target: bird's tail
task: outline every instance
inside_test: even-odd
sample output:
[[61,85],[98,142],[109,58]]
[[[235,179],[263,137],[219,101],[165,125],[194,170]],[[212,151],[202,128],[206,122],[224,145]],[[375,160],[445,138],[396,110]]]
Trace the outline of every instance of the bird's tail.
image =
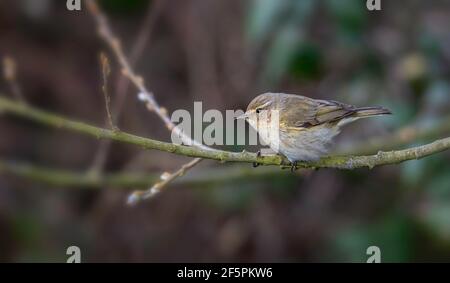
[[389,109],[382,107],[360,107],[362,108],[357,108],[354,117],[361,118],[373,116],[384,115],[388,114],[392,114],[392,113]]

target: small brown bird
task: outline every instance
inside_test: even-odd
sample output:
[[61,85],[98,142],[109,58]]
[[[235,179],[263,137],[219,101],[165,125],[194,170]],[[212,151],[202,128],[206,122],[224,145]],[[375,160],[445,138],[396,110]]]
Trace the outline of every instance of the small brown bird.
[[381,107],[358,107],[330,100],[320,100],[309,98],[304,96],[280,93],[264,93],[253,99],[248,106],[246,112],[238,118],[243,118],[257,131],[264,142],[269,145],[272,150],[285,156],[294,164],[298,161],[311,161],[316,160],[327,153],[332,139],[339,133],[342,126],[361,118],[369,117],[387,114],[392,114],[388,109]]

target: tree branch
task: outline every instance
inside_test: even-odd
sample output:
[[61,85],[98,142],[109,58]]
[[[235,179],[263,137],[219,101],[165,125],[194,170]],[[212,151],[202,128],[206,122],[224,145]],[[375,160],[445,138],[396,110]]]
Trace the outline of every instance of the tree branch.
[[[209,159],[225,162],[235,162],[258,163],[264,165],[275,165],[286,166],[290,163],[285,159],[278,155],[266,156],[257,156],[257,154],[244,151],[242,152],[231,152],[219,150],[212,150],[173,144],[137,136],[120,131],[113,131],[92,126],[84,123],[72,121],[57,115],[35,109],[29,106],[9,100],[5,98],[0,98],[0,112],[4,112],[16,115],[41,124],[61,129],[69,130],[98,138],[109,139],[120,142],[139,146],[144,149],[153,149],[185,156]],[[376,166],[401,163],[408,160],[419,159],[440,152],[450,149],[450,138],[444,138],[425,145],[403,150],[384,152],[381,151],[374,155],[360,156],[335,156],[325,157],[317,161],[311,162],[298,162],[298,168],[327,168],[350,169],[365,167],[372,168]]]
[[99,35],[111,49],[120,65],[122,68],[122,73],[129,78],[129,79],[140,92],[138,96],[140,100],[144,102],[149,110],[155,112],[160,119],[164,122],[169,131],[172,131],[181,138],[185,144],[190,144],[205,149],[209,149],[209,147],[205,146],[198,142],[192,139],[181,131],[180,129],[176,127],[169,117],[165,108],[159,105],[155,98],[153,93],[147,89],[143,78],[136,73],[132,68],[130,63],[124,53],[120,41],[113,33],[110,27],[106,16],[103,14],[95,0],[88,0],[87,4],[88,9],[96,21],[98,28]]
[[392,134],[386,136],[375,138],[353,145],[349,145],[339,151],[340,154],[353,154],[355,155],[368,154],[382,150],[392,149],[398,147],[422,140],[435,138],[441,135],[450,133],[450,117],[446,117],[441,120],[431,127],[422,125],[409,125],[399,130]]
[[[138,76],[132,68],[132,62],[129,61],[124,53],[119,39],[114,35],[106,17],[102,12],[95,0],[87,0],[88,9],[93,16],[97,24],[99,35],[112,50],[122,68],[124,76],[127,76],[140,92],[138,95],[139,99],[145,103],[149,111],[154,111],[165,124],[168,130],[179,136],[184,143],[187,144],[193,145],[202,149],[210,149],[206,146],[192,139],[186,135],[176,127],[167,114],[167,110],[159,105],[155,98],[153,93],[148,90],[142,77]],[[145,192],[135,192],[133,196],[144,195],[150,195],[149,192],[154,191],[155,186],[160,190],[164,186],[175,179],[200,162],[202,160],[197,158],[191,162],[181,167],[181,168],[166,179],[169,180],[157,184]]]
[[179,177],[183,176],[186,172],[188,170],[192,168],[202,161],[204,159],[196,158],[184,165],[180,169],[173,173],[164,173],[161,176],[162,181],[155,184],[149,189],[144,191],[134,191],[129,197],[127,203],[131,205],[135,204],[141,200],[150,198],[159,193],[171,182],[172,182]]
[[[52,186],[70,188],[101,189],[99,188],[110,187],[119,189],[140,188],[147,188],[160,180],[159,176],[153,174],[129,173],[103,173],[94,175],[83,172],[77,172],[37,166],[29,163],[4,160],[0,159],[0,173],[11,175]],[[198,171],[194,174],[175,180],[173,184],[222,184],[225,182],[234,182],[237,180],[260,180],[274,176],[279,175],[280,171],[273,167],[262,167],[255,171],[252,167],[236,166],[229,166],[229,167],[217,169],[207,169]]]
[[[155,24],[160,15],[165,3],[164,0],[156,0],[149,4],[147,10],[145,18],[132,45],[129,58],[130,65],[133,69],[144,51],[147,44],[151,39],[154,30]],[[112,102],[111,110],[114,115],[114,124],[118,124],[123,111],[125,100],[127,96],[130,83],[129,79],[121,74],[114,85],[114,99]],[[103,140],[100,145],[93,159],[91,167],[93,172],[100,172],[102,171],[107,160],[111,145],[111,140]]]

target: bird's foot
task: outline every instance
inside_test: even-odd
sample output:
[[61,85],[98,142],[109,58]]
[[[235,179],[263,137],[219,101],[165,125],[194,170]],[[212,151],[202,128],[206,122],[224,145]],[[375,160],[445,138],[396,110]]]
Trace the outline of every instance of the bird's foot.
[[296,168],[297,170],[297,161],[295,161],[291,163],[291,168],[290,169],[292,173],[295,172]]
[[[255,168],[261,165],[261,164],[257,162],[253,162],[253,167]],[[261,157],[261,150],[258,150],[256,154],[256,155],[258,158]]]

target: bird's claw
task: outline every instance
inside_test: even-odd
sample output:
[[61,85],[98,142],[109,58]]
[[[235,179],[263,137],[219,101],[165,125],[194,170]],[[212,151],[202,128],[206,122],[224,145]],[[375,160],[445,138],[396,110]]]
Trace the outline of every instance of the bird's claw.
[[295,161],[291,163],[291,168],[290,169],[292,173],[295,172],[296,168],[297,170],[297,161]]
[[[255,168],[261,165],[261,164],[257,162],[253,162],[253,167]],[[261,152],[259,149],[256,154],[257,158],[261,157]]]

